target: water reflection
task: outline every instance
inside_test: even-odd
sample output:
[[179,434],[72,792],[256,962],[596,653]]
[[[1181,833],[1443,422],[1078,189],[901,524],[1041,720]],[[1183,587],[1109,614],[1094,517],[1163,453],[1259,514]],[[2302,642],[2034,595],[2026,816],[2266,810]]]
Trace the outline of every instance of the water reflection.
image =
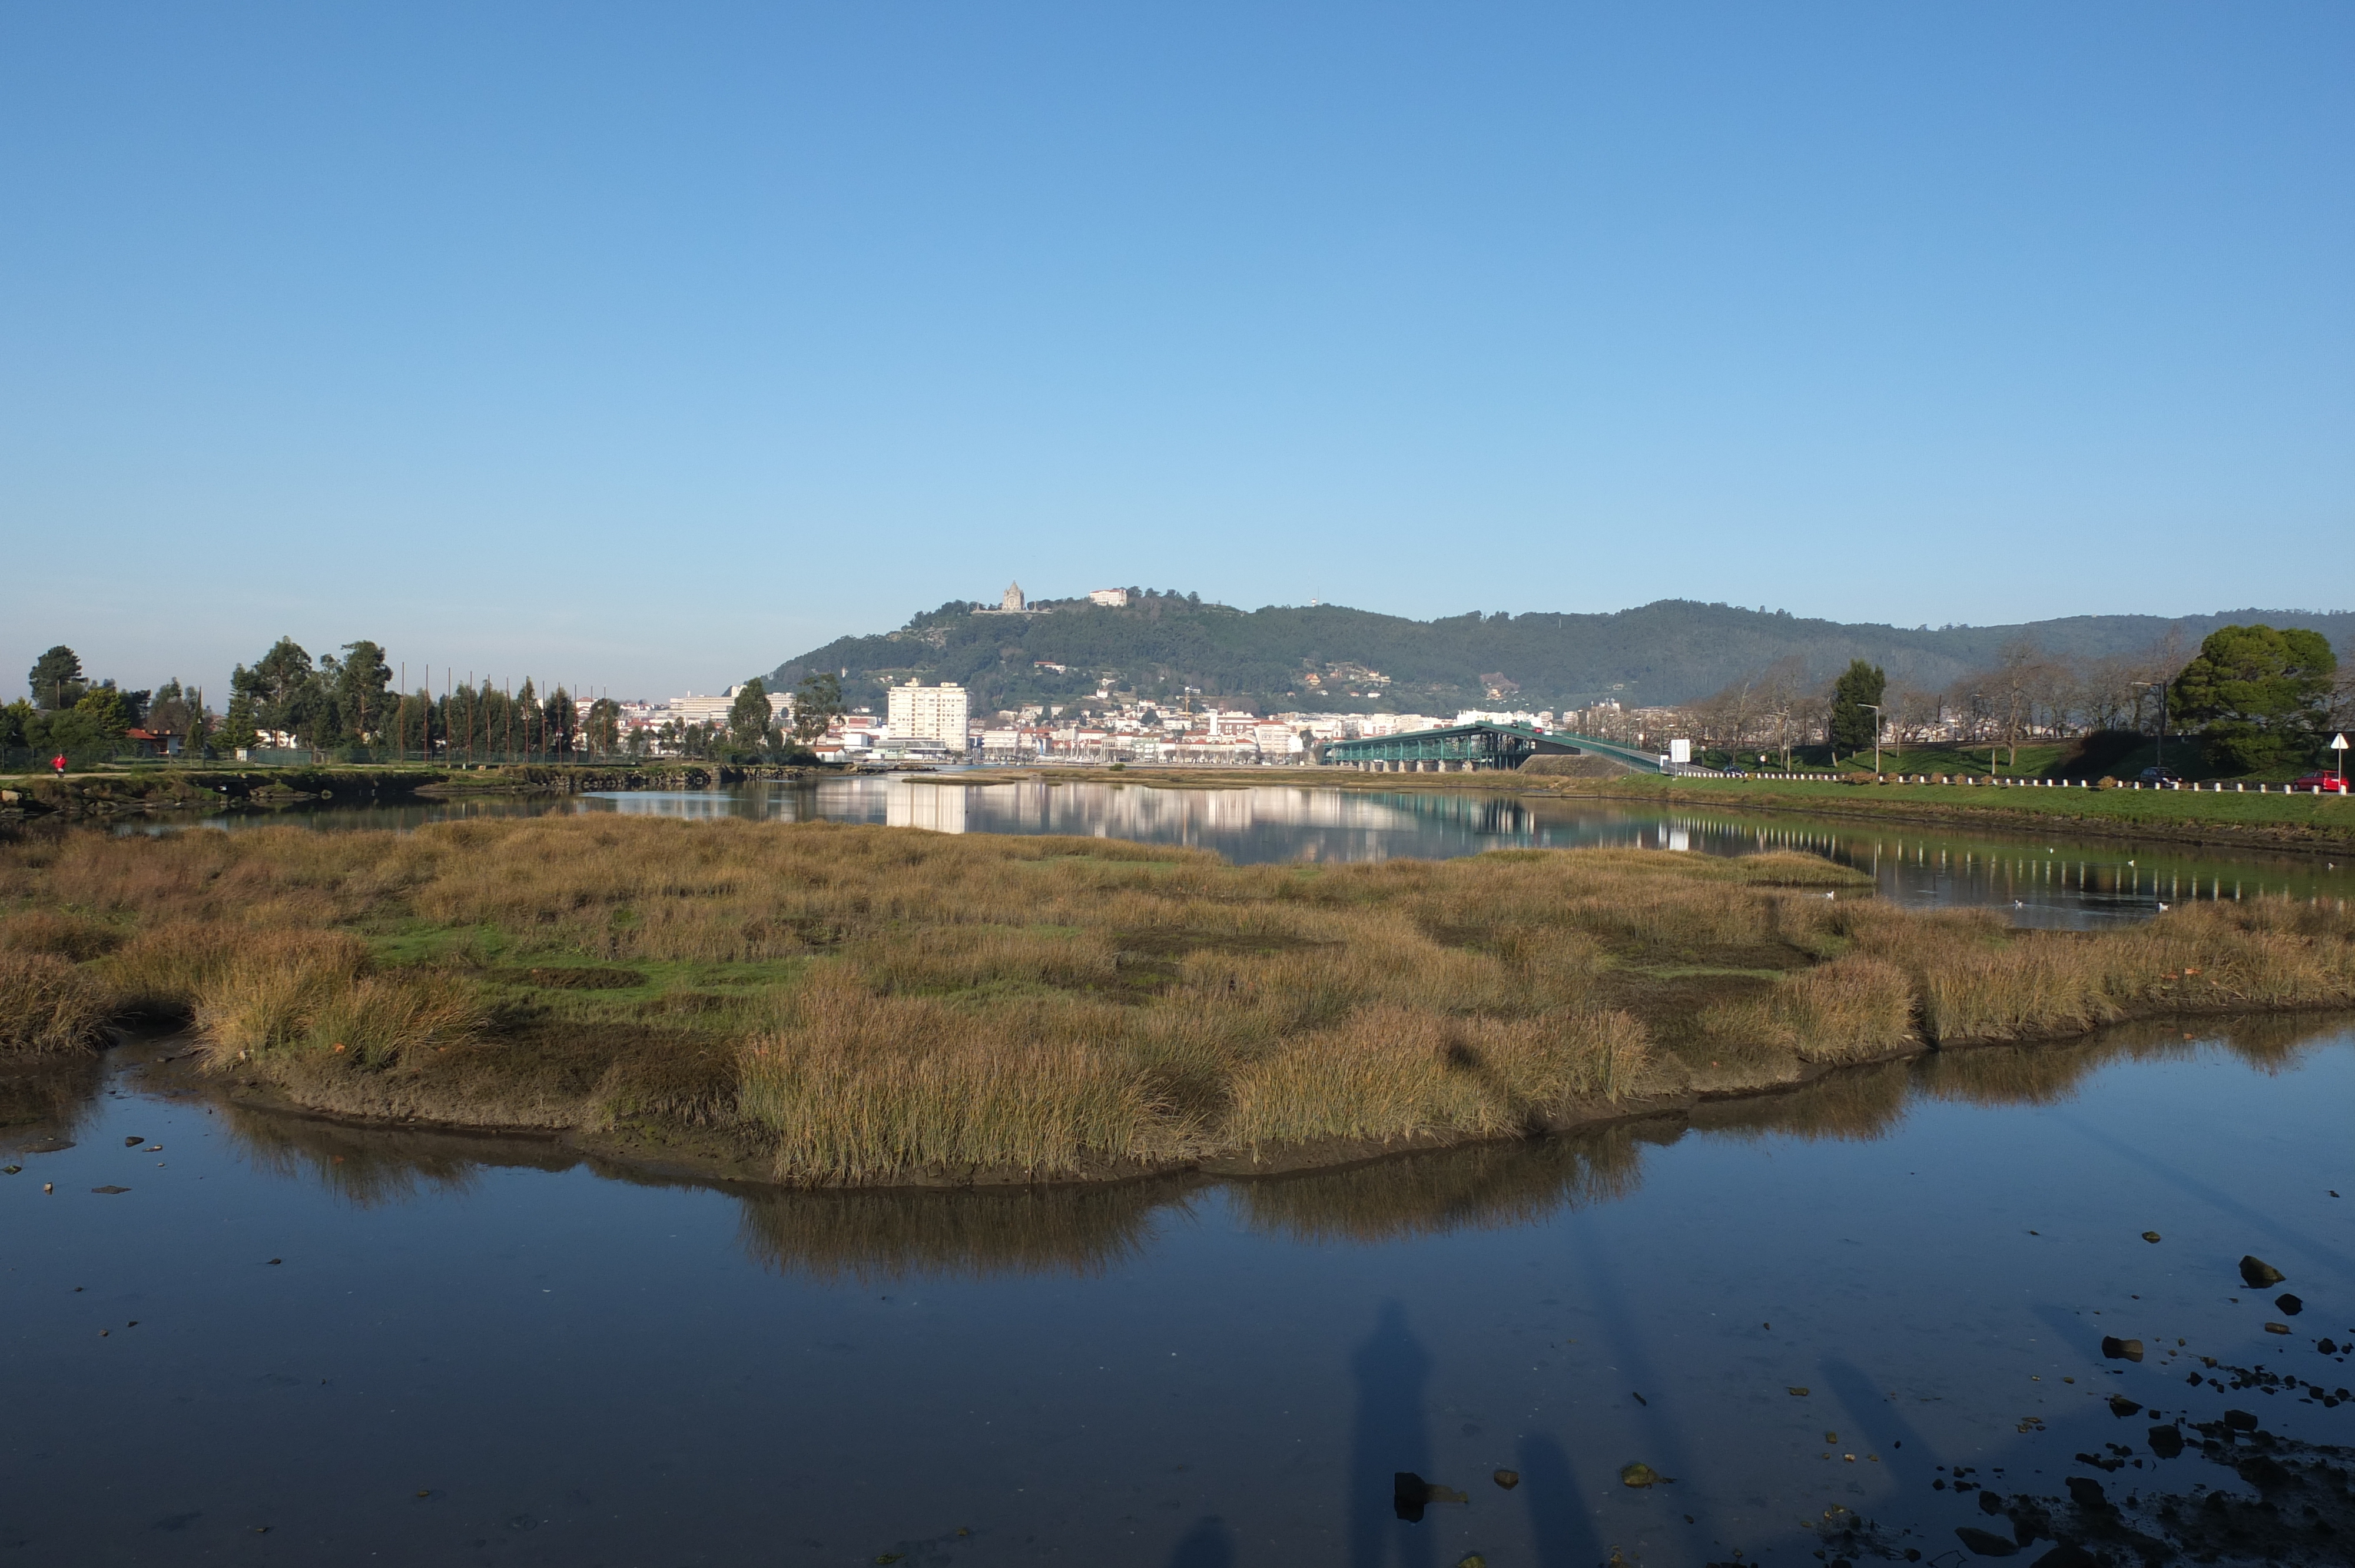
[[[1840,1071],[1773,1096],[1704,1102],[1688,1110],[1560,1136],[1406,1154],[1355,1166],[1228,1183],[1227,1203],[1247,1231],[1295,1244],[1380,1245],[1414,1238],[1529,1226],[1562,1213],[1625,1201],[1641,1187],[1646,1152],[1694,1136],[1747,1143],[1774,1138],[1859,1142],[1890,1138],[1924,1101],[1987,1106],[2050,1106],[2071,1098],[2086,1077],[2113,1064],[2186,1062],[2220,1052],[2266,1075],[2290,1071],[2348,1029],[2343,1017],[2279,1015],[2203,1024],[2196,1036],[2169,1020],[2121,1025],[2076,1043],[1960,1049]],[[825,1283],[1016,1277],[1098,1277],[1146,1256],[1171,1223],[1188,1219],[1210,1179],[1174,1174],[1119,1183],[1040,1187],[824,1192],[725,1186],[739,1202],[739,1242],[748,1256],[774,1272]],[[464,1194],[492,1167],[561,1171],[585,1165],[610,1178],[655,1187],[710,1185],[604,1165],[548,1139],[357,1126],[223,1103],[224,1127],[245,1159],[262,1173],[323,1187],[356,1208],[384,1208],[430,1193]],[[88,1063],[0,1075],[0,1128],[12,1128],[11,1145],[69,1136],[100,1087],[99,1067]]]
[[1635,847],[1733,855],[1781,850],[1821,854],[1872,874],[1882,895],[1907,906],[1994,906],[2025,927],[2087,928],[2140,921],[2171,902],[2277,895],[2345,898],[2350,873],[2307,856],[2077,838],[2051,832],[1960,833],[1784,814],[1648,809],[1586,800],[1433,791],[1364,791],[1280,784],[1188,789],[1024,778],[983,785],[960,776],[833,779],[814,785],[756,784],[724,792],[635,793],[592,797],[580,808],[634,813],[869,822],[948,832],[1053,833],[1171,843],[1212,850],[1238,863],[1448,858],[1500,848]]
[[[199,819],[230,829],[291,821],[325,830],[413,829],[430,822],[591,811],[706,819],[871,823],[946,832],[1066,834],[1208,848],[1236,863],[1353,863],[1456,857],[1499,848],[1636,847],[1731,855],[1784,849],[1824,855],[1872,874],[1882,895],[1907,906],[1994,906],[2019,926],[2084,929],[2138,921],[2178,901],[2278,896],[2345,899],[2355,869],[2302,855],[2069,836],[2058,832],[1965,832],[1792,814],[1650,809],[1593,800],[1408,789],[1376,791],[1283,784],[1174,788],[1018,776],[984,783],[976,773],[747,783],[717,789],[616,792],[581,797],[497,797],[384,804],[317,804]],[[169,831],[151,821],[116,831]]]
[[749,1255],[776,1272],[827,1282],[879,1283],[911,1277],[971,1278],[1002,1275],[1101,1276],[1144,1255],[1161,1220],[1184,1213],[1191,1184],[1178,1178],[1103,1185],[986,1190],[828,1192],[766,1192],[741,1196],[741,1240]]

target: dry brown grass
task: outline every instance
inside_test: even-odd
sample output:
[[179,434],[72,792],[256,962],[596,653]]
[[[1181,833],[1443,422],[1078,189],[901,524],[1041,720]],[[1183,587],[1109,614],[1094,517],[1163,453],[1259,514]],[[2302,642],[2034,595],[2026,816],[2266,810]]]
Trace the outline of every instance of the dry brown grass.
[[120,927],[81,916],[34,908],[0,919],[0,952],[53,956],[79,963],[111,952],[123,942],[125,934]]
[[94,1048],[102,1041],[104,1025],[112,1010],[106,990],[69,960],[47,953],[0,952],[0,1052],[27,1055],[44,1055],[84,1052]]
[[1762,993],[1712,1008],[1701,1020],[1704,1032],[1731,1045],[1764,1044],[1789,1053],[1803,1062],[1840,1064],[1870,1060],[1901,1052],[1913,1042],[1913,991],[1906,973],[1889,962],[1859,954],[1848,956],[1781,979]]
[[943,835],[869,827],[576,817],[445,823],[410,832],[82,835],[0,846],[0,956],[23,995],[5,1038],[84,1038],[107,1011],[189,1013],[210,1045],[212,1068],[318,1107],[375,1118],[641,1133],[694,1128],[765,1152],[779,1179],[814,1185],[1102,1174],[1310,1144],[1343,1150],[1508,1137],[1658,1094],[1790,1083],[1812,1065],[1864,1062],[1928,1041],[2060,1035],[2137,1013],[2355,1003],[2355,927],[2343,912],[2274,902],[2181,909],[2135,931],[2092,936],[2009,931],[1986,914],[1914,915],[1878,907],[1859,874],[1801,854],[1727,859],[1635,851],[1506,852],[1455,862],[1232,867],[1204,853],[1109,841]]
[[1920,994],[1923,1031],[1934,1041],[2033,1040],[2076,1034],[2115,1020],[2155,1013],[2200,1013],[2355,1005],[2355,915],[2333,905],[2261,898],[2181,906],[2130,930],[2095,934],[2006,930],[1988,912],[1909,917],[1892,910],[1857,910],[1854,929],[1858,948],[1905,969]]

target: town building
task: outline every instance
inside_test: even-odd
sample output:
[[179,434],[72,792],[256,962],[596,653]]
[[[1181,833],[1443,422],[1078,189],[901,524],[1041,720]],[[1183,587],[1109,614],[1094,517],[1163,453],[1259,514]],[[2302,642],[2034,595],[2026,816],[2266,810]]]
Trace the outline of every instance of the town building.
[[1129,598],[1127,591],[1123,588],[1092,589],[1088,596],[1091,602],[1095,605],[1113,608],[1123,608],[1127,605]]
[[967,691],[959,684],[923,686],[911,680],[905,684],[890,688],[886,735],[894,741],[931,740],[949,746],[960,758],[965,750],[969,708]]

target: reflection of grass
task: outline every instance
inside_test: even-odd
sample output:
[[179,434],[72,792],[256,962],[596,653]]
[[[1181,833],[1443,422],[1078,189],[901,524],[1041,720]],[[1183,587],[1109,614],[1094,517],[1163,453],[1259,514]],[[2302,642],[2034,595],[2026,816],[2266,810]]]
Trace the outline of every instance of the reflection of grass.
[[1206,853],[1093,840],[937,835],[900,830],[595,816],[442,823],[413,832],[184,834],[0,848],[0,893],[32,961],[118,1009],[193,1014],[217,1072],[314,1108],[385,1120],[568,1128],[765,1160],[780,1179],[819,1185],[1114,1174],[1309,1146],[1348,1159],[1385,1147],[1512,1136],[1657,1096],[1788,1084],[1817,1066],[1880,1059],[1934,1040],[2042,1037],[2133,1015],[2355,1001],[2355,923],[2343,911],[2273,901],[2183,909],[2144,929],[2094,936],[2009,931],[1992,918],[1881,909],[1862,874],[1799,854],[1728,859],[1635,851],[1501,852],[1461,861],[1233,867]]
[[1628,1128],[1605,1128],[1558,1139],[1480,1145],[1351,1168],[1250,1182],[1236,1189],[1236,1202],[1252,1226],[1296,1240],[1372,1242],[1409,1235],[1444,1234],[1465,1228],[1499,1228],[1529,1223],[1561,1207],[1615,1199],[1631,1193],[1637,1181],[1641,1139]]
[[772,1268],[826,1281],[879,1282],[911,1277],[981,1277],[998,1273],[1095,1276],[1143,1256],[1156,1211],[1182,1200],[1181,1190],[1164,1180],[1090,1185],[936,1191],[786,1192],[750,1194],[743,1197],[740,1234],[750,1255]]

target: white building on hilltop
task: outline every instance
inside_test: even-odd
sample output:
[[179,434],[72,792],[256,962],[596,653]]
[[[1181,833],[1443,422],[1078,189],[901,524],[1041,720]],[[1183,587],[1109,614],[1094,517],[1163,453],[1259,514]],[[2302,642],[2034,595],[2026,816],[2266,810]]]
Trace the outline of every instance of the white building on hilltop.
[[1011,582],[1002,597],[1000,609],[1007,612],[1021,612],[1027,609],[1027,599],[1018,582]]
[[1088,598],[1093,605],[1114,608],[1124,608],[1128,602],[1128,592],[1123,588],[1091,589]]
[[940,742],[960,757],[965,752],[969,707],[968,693],[960,685],[922,686],[911,680],[905,684],[890,688],[886,734],[891,741],[927,739]]

